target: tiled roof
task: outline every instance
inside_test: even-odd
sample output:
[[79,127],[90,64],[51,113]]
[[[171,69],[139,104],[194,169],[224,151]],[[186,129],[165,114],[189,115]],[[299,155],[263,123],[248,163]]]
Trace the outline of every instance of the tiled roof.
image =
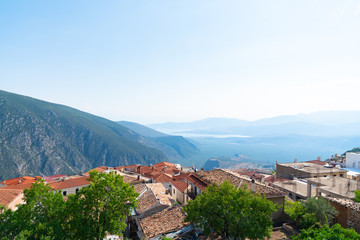
[[208,184],[200,180],[197,176],[196,174],[195,176],[193,172],[192,174],[188,175],[185,179],[187,180],[203,191],[204,191],[207,186],[211,184],[210,183]]
[[182,174],[181,174],[173,176],[173,179],[177,181],[178,180],[182,180],[186,178],[186,177],[190,175],[190,173],[184,173]]
[[146,238],[151,238],[159,235],[168,233],[176,231],[185,227],[190,223],[185,223],[185,216],[179,206],[175,205],[175,206],[167,208],[157,213],[143,219],[139,221],[141,227]]
[[155,166],[157,168],[159,167],[164,168],[165,166],[167,167],[171,167],[176,168],[175,164],[174,163],[166,162],[159,162],[161,163],[157,163],[152,166]]
[[277,180],[276,175],[272,175],[270,176],[265,178],[264,181],[267,182],[276,182],[285,181],[289,181],[289,179],[278,179]]
[[136,209],[139,214],[140,214],[144,212],[148,209],[154,206],[159,203],[151,189],[147,189],[145,193],[139,197],[138,202],[138,208]]
[[11,185],[0,188],[3,189],[21,189],[19,190],[29,189],[31,187],[33,183],[25,183],[23,184]]
[[29,183],[33,183],[37,180],[33,177],[25,176],[23,177],[21,177],[10,179],[5,180],[1,182],[0,183],[8,186],[13,185],[24,184]]
[[180,192],[184,193],[187,188],[188,188],[188,184],[183,181],[175,181],[171,182],[173,186],[179,190]]
[[23,193],[23,190],[7,189],[0,188],[0,204],[4,206],[8,206],[10,204],[18,197]]
[[160,174],[153,177],[154,180],[158,183],[165,183],[173,181],[173,180],[172,176],[164,173],[160,173]]
[[85,176],[81,176],[83,177],[78,177],[74,178],[66,179],[65,180],[52,183],[50,183],[50,186],[55,190],[59,190],[74,187],[88,185],[90,184],[89,179],[89,177]]
[[166,194],[166,190],[163,184],[159,183],[149,183],[151,184],[146,184],[147,187],[151,189],[157,199],[159,199],[161,204],[170,205],[175,201],[170,194]]
[[125,183],[129,183],[131,185],[142,183],[146,182],[142,179],[137,179],[137,177],[127,176],[129,175],[123,175],[123,180]]
[[256,172],[250,171],[246,171],[248,172],[236,172],[240,175],[243,175],[251,177],[251,178],[259,180],[265,176]]
[[136,172],[139,165],[135,164],[134,165],[130,165],[124,166],[115,167],[116,170],[123,170],[123,169],[128,171],[135,172]]
[[146,189],[146,185],[144,184],[135,184],[134,186],[133,184],[135,191],[136,192],[140,194]]
[[[228,170],[218,169],[215,170],[207,171],[202,172],[204,173],[198,172],[194,173],[195,176],[202,181],[208,185],[211,185],[212,183],[221,184],[225,181],[229,181],[232,185],[236,186],[236,187],[245,185],[245,183],[250,190],[252,183],[250,179]],[[278,189],[271,187],[255,182],[255,192],[259,194],[264,194],[267,196],[282,196],[286,195],[286,194]]]
[[58,178],[67,177],[67,175],[59,174],[56,175],[46,176],[46,178],[57,179]]

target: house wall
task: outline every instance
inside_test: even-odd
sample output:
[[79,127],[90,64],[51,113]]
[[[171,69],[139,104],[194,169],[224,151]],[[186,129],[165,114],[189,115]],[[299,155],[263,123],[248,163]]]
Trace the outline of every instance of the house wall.
[[353,228],[356,232],[360,233],[360,204],[358,203],[354,203],[354,202],[350,200],[339,199],[329,198],[325,198],[330,201],[331,205],[335,207],[338,211],[338,215],[335,219],[337,223],[339,223],[342,227],[347,228]]
[[[85,185],[79,186],[69,188],[65,188],[60,190],[63,195],[64,196],[68,196],[67,195],[71,194],[75,194],[77,193],[77,189],[79,190],[84,187],[88,186],[89,184]],[[66,192],[66,195],[65,194],[64,192]]]
[[360,160],[360,154],[356,153],[346,153],[346,162],[345,164],[347,168],[360,168],[359,166]]
[[24,204],[25,202],[23,201],[24,195],[23,193],[19,195],[13,202],[8,205],[8,208],[14,211],[17,210],[17,205],[20,204]]
[[180,205],[186,205],[189,199],[188,195],[186,194],[188,193],[183,193],[179,191],[176,187],[172,186],[172,190],[171,194],[175,200],[179,202],[180,203],[182,204]]
[[285,197],[286,196],[278,196],[274,197],[267,197],[267,201],[268,200],[279,206],[279,209],[275,212],[272,214],[271,218],[273,219],[274,225],[278,225],[281,224],[287,220],[287,216],[284,211]]

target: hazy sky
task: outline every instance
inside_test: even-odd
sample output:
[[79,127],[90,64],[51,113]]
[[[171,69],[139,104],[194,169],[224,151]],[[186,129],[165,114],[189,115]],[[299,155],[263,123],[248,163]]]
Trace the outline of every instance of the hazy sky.
[[114,120],[125,120],[147,123],[171,121],[187,121],[211,117],[229,117],[250,120],[278,115],[304,113],[322,110],[360,110],[360,0],[342,1],[317,0],[299,1],[254,0],[242,1],[153,0],[95,1],[86,0],[52,1],[9,1],[0,1],[0,89],[66,105]]

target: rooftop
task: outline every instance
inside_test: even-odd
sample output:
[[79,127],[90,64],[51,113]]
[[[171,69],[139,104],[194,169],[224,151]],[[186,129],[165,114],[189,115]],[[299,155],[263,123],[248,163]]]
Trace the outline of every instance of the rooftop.
[[165,209],[157,213],[147,217],[139,221],[141,227],[146,239],[152,238],[161,234],[165,234],[179,230],[190,224],[185,222],[185,216],[181,209],[177,204],[173,206]]
[[[233,172],[229,170],[220,169],[216,169],[214,170],[199,172],[194,173],[194,176],[208,185],[211,185],[212,183],[221,184],[225,181],[228,181],[233,185],[237,187],[245,185],[249,188],[250,188],[252,183],[250,179],[246,177],[242,176],[237,173]],[[271,187],[265,185],[257,182],[255,182],[255,192],[259,194],[264,194],[267,196],[282,196],[286,195],[286,194],[278,189]]]
[[188,188],[188,184],[186,182],[179,180],[181,181],[175,181],[171,182],[173,186],[179,190],[180,192],[184,193],[187,188]]
[[0,204],[4,206],[7,206],[12,203],[15,199],[21,195],[22,195],[23,191],[24,190],[7,189],[0,188]]
[[[286,181],[280,181],[272,183],[272,185],[274,185],[279,188],[285,191],[291,192],[301,196],[303,198],[307,198],[307,183],[300,180],[288,180]],[[316,194],[316,188],[312,188],[311,191],[311,196],[315,196]]]
[[346,173],[347,171],[343,169],[334,167],[325,167],[325,166],[313,163],[306,162],[303,162],[299,163],[285,163],[277,164],[281,166],[289,167],[308,173],[321,174],[342,173]]

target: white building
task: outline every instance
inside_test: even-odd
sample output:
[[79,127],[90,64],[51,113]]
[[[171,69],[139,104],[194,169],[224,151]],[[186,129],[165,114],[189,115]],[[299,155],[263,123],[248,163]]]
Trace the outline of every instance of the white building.
[[360,169],[360,153],[355,153],[349,152],[347,153],[346,154],[346,168],[355,168]]

